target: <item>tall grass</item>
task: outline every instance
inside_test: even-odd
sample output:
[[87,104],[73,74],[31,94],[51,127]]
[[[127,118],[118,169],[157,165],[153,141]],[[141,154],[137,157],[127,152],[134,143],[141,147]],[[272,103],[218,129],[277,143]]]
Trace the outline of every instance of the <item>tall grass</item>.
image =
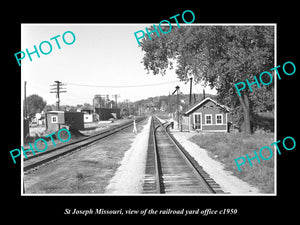
[[[250,159],[255,156],[254,153],[255,150],[259,156],[259,149],[265,146],[270,146],[270,144],[274,142],[274,133],[256,134],[249,135],[241,133],[213,133],[209,134],[197,134],[190,138],[190,140],[202,148],[206,149],[211,157],[221,162],[225,165],[225,170],[231,171],[234,175],[256,187],[263,193],[274,193],[274,151],[273,146],[273,157],[268,160],[264,160],[260,159],[260,164],[255,158],[251,161],[253,165],[251,168],[247,160],[245,164],[241,165],[241,171],[239,171],[235,162],[235,159],[242,156],[246,158],[247,153]],[[269,155],[268,151],[262,153],[266,159]]]

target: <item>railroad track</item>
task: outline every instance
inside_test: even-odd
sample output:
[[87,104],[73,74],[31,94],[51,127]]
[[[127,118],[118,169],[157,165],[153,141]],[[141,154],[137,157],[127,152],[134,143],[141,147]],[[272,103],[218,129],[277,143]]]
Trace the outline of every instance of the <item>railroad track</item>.
[[152,116],[152,121],[148,149],[146,165],[146,169],[143,188],[143,194],[197,194],[224,193],[218,184],[213,181],[203,169],[186,151],[168,131],[168,126],[170,125],[163,124],[156,118]]
[[[41,166],[43,166],[58,159],[66,156],[87,147],[104,138],[112,135],[133,125],[132,121],[126,123],[119,126],[113,127],[115,128],[105,130],[98,133],[77,141],[74,141],[68,144],[63,145],[50,150],[45,151],[45,152],[34,155],[28,156],[26,160],[26,158],[24,158],[23,165],[23,169],[25,173],[27,173],[36,169]],[[146,118],[145,117],[139,118],[136,121],[137,123],[142,121]]]

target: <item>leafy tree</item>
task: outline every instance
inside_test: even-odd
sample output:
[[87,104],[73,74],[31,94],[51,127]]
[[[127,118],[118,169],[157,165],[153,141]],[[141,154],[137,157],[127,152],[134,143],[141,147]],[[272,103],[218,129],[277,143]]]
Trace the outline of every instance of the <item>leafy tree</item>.
[[93,108],[93,106],[89,103],[84,103],[83,106],[85,108]]
[[161,111],[165,111],[169,108],[168,107],[167,103],[163,100],[162,100],[160,105],[160,109]]
[[[36,113],[40,113],[45,107],[47,103],[43,99],[42,97],[36,94],[33,94],[27,97],[27,109],[28,109],[27,113],[29,117],[30,118],[34,117]],[[24,103],[24,111],[26,107]]]
[[[268,71],[274,67],[274,28],[271,26],[182,26],[179,28],[173,27],[171,32],[167,34],[162,34],[158,37],[153,35],[152,40],[147,37],[143,39],[140,46],[145,53],[142,63],[143,63],[148,72],[152,71],[154,75],[160,74],[165,75],[166,70],[174,67],[174,61],[176,64],[176,74],[181,81],[188,81],[189,76],[193,76],[195,82],[198,83],[202,80],[205,84],[215,88],[218,92],[218,101],[229,106],[243,123],[242,129],[247,133],[251,133],[252,129],[251,124],[252,118],[252,114],[256,112],[269,110],[273,108],[273,95],[274,81],[268,86],[263,86],[259,89],[252,86],[252,92],[247,88],[241,92],[241,97],[238,96],[234,84],[248,79],[250,83],[254,81],[254,75],[258,76],[264,71]],[[262,78],[268,83],[268,76]],[[162,29],[168,30],[168,26]]]

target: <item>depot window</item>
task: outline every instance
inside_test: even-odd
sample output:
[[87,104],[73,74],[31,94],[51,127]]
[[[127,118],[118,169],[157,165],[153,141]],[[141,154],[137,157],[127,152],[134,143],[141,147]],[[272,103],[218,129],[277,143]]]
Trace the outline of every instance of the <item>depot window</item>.
[[205,115],[205,123],[208,124],[212,124],[212,116],[210,113],[209,115]]
[[223,124],[223,115],[221,114],[217,114],[216,117],[216,124]]

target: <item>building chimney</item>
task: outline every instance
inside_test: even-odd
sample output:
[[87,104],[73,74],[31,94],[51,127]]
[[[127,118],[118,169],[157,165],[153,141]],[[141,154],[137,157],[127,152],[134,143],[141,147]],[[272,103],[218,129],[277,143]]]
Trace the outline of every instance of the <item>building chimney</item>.
[[205,89],[203,89],[203,94],[202,98],[205,99]]

